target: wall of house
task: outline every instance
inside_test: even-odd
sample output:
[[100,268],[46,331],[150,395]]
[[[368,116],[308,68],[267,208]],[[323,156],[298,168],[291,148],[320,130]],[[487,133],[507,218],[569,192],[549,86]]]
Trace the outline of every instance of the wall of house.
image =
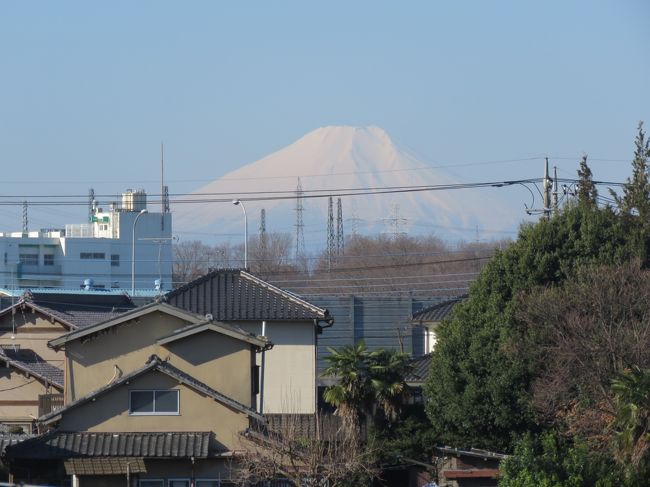
[[47,342],[65,333],[69,330],[60,324],[29,308],[18,310],[14,316],[10,311],[0,318],[0,347],[9,347],[17,344],[22,349],[32,349],[45,360],[57,367],[63,368],[64,360],[64,353],[55,351],[47,346]]
[[155,312],[111,328],[94,337],[72,341],[66,344],[66,404],[91,392],[126,373],[142,367],[152,354],[157,354],[164,359],[168,353],[166,349],[157,345],[156,340],[171,333],[175,330],[188,325],[186,321],[166,313]]
[[0,368],[0,423],[8,424],[15,423],[30,423],[39,416],[38,405],[38,395],[54,392],[60,392],[57,390],[49,390],[38,380],[33,377],[29,377],[13,368],[2,366]]
[[68,376],[67,401],[72,401],[107,384],[116,374],[115,365],[119,367],[118,377],[144,366],[149,357],[155,354],[221,393],[243,404],[251,406],[251,349],[248,343],[210,330],[164,345],[157,345],[156,340],[170,334],[175,330],[188,325],[185,321],[167,314],[157,312],[114,327],[98,338],[87,341],[77,340],[67,344]]
[[[100,396],[95,400],[77,407],[64,414],[59,424],[59,430],[66,431],[128,432],[198,432],[213,431],[214,435],[212,447],[217,450],[231,450],[240,448],[241,440],[239,433],[245,430],[249,424],[248,416],[243,413],[199,393],[193,389],[182,384],[163,373],[154,370],[146,373],[123,385]],[[179,389],[179,414],[171,415],[129,415],[129,390],[168,390]]]
[[[315,328],[312,321],[298,322],[279,322],[271,321],[266,323],[266,335],[274,345],[272,349],[264,353],[264,388],[263,393],[264,413],[314,413],[316,405],[316,381]],[[261,323],[248,323],[242,324],[240,321],[237,325],[257,335],[262,335]],[[262,355],[258,353],[257,362],[261,366]]]

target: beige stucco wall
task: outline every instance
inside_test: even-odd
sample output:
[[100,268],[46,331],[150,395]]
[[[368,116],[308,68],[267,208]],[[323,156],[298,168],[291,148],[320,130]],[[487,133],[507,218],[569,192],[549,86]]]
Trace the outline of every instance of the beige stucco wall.
[[50,349],[47,345],[48,341],[58,337],[67,332],[69,330],[54,320],[54,322],[40,313],[35,312],[28,308],[22,310],[18,310],[15,315],[9,313],[0,318],[0,345],[10,345],[17,344],[24,349],[32,349],[44,359],[53,365],[62,368],[64,360],[64,354]]
[[[264,391],[264,413],[314,413],[316,406],[316,368],[315,345],[315,328],[312,321],[304,322],[266,322],[266,335],[274,345],[270,351],[265,352]],[[261,323],[253,324],[236,324],[253,333],[260,335],[262,331]],[[261,363],[261,353],[256,360],[259,366]]]
[[57,394],[59,390],[49,390],[38,380],[33,377],[29,377],[13,368],[2,366],[0,369],[0,422],[30,422],[38,417],[38,395],[52,392]]
[[[158,345],[155,340],[189,324],[180,319],[160,312],[156,312],[114,327],[98,337],[87,341],[77,340],[67,344],[67,387],[66,395],[68,403],[105,385],[112,379],[143,367],[150,356],[155,354],[221,393],[246,405],[253,406],[251,395],[251,349],[248,343],[210,330],[163,345]],[[121,372],[116,376],[116,364]]]
[[[59,424],[59,429],[65,431],[130,432],[153,432],[210,431],[214,432],[214,446],[231,450],[240,448],[239,433],[247,428],[249,423],[247,415],[200,393],[178,382],[165,374],[154,370],[141,375],[132,381],[102,395],[94,401],[86,403],[71,410],[64,414]],[[179,414],[167,415],[129,415],[129,390],[150,390],[179,389]]]

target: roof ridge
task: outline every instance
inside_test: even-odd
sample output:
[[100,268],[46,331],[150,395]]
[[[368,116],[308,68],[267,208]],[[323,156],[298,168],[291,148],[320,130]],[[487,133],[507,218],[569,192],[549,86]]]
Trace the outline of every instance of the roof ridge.
[[250,273],[242,269],[239,274],[244,278],[248,279],[265,288],[271,291],[297,303],[303,306],[310,308],[311,310],[322,314],[324,319],[328,314],[328,310],[312,304],[290,292],[277,287]]

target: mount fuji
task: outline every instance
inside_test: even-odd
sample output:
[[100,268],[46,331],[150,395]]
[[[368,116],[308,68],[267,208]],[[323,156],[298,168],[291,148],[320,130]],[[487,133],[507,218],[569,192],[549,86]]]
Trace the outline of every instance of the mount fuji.
[[[336,192],[353,188],[377,188],[468,183],[453,177],[447,170],[429,165],[396,144],[385,131],[377,127],[329,126],[312,131],[288,146],[261,159],[229,173],[203,186],[184,199],[188,204],[174,204],[174,228],[186,239],[214,240],[229,237],[242,238],[242,210],[233,206],[230,200],[237,198],[244,202],[248,216],[249,234],[254,235],[259,227],[261,208],[266,210],[266,231],[295,233],[296,213],[296,199],[270,199],[277,196],[295,196],[299,177],[305,195],[303,216],[305,241],[308,249],[325,247],[327,230],[328,198],[308,198],[313,192],[334,194],[334,216],[336,220]],[[479,231],[482,239],[500,238],[516,229],[521,216],[493,188],[431,191],[342,196],[342,209],[345,234],[357,233],[406,232],[413,234],[433,234],[447,240],[475,240]],[[254,199],[261,196],[270,198],[263,201]]]

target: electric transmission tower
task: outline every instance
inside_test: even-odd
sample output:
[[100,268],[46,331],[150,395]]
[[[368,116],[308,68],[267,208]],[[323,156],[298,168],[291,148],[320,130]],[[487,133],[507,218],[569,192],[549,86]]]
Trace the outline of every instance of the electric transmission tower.
[[260,211],[259,239],[260,245],[263,249],[266,245],[266,213],[264,208],[263,207]]
[[335,242],[335,236],[333,210],[333,200],[332,196],[329,196],[328,201],[328,213],[327,236],[327,245],[328,265],[328,269],[331,269],[332,260],[334,255],[336,251]]
[[392,212],[390,217],[383,220],[388,226],[390,230],[390,233],[393,239],[396,240],[401,236],[405,235],[405,232],[402,231],[403,226],[409,221],[405,218],[400,218],[400,208],[398,204],[392,204]]
[[304,230],[303,211],[304,213],[303,199],[304,193],[302,187],[300,178],[298,178],[296,190],[296,205],[295,209],[296,213],[296,221],[295,225],[296,229],[296,240],[295,257],[296,263],[299,267],[303,264],[305,252],[304,234]]
[[341,198],[337,198],[337,220],[336,243],[336,254],[341,256],[344,252],[344,244],[343,221],[342,202]]

